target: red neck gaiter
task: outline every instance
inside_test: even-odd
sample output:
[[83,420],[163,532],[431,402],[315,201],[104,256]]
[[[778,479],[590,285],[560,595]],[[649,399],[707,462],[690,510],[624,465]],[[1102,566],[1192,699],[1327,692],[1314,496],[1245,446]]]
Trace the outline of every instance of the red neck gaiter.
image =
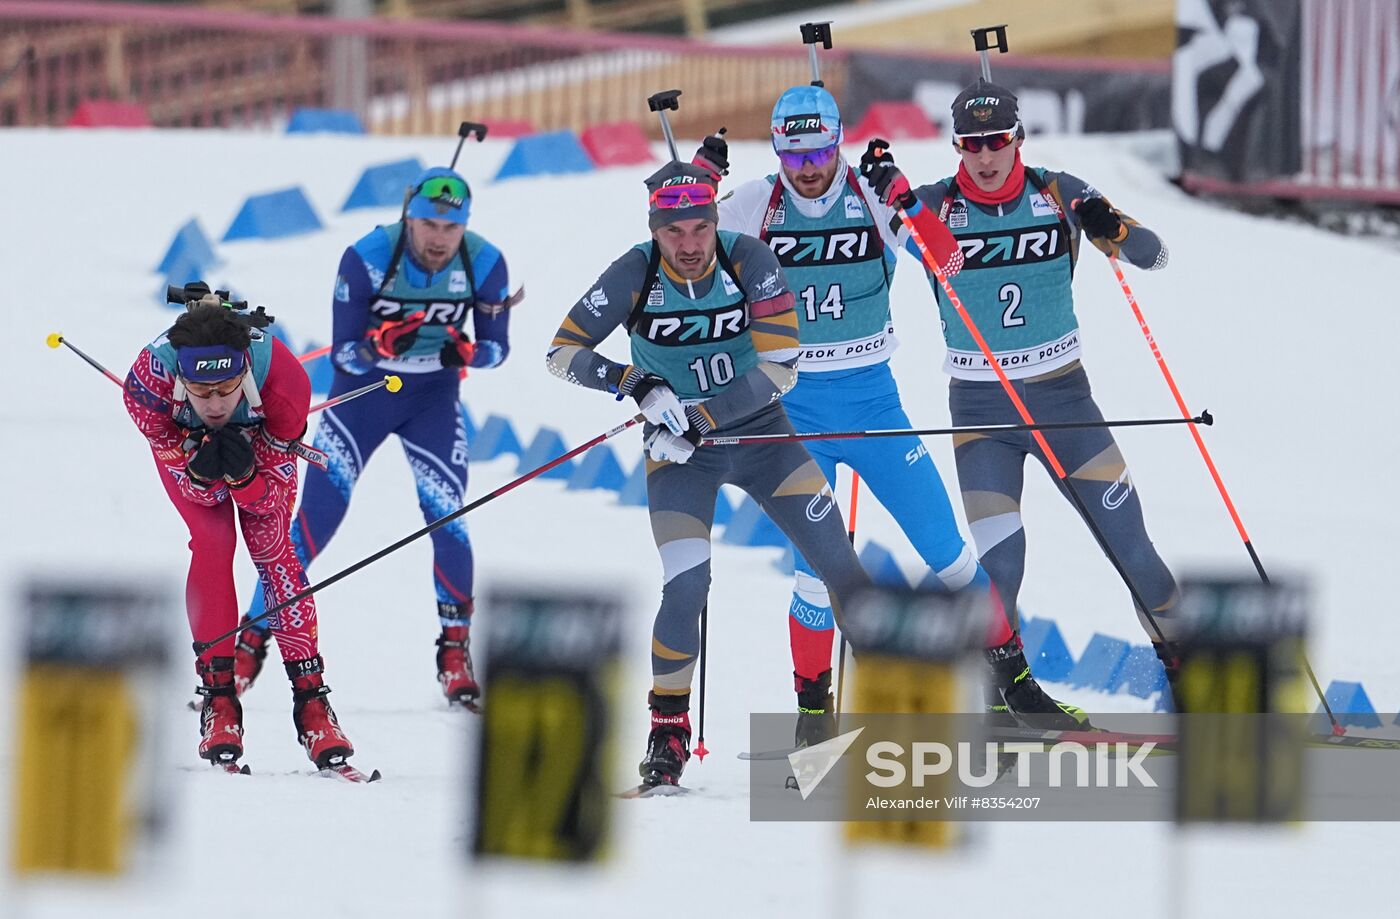
[[1025,172],[1018,150],[1009,175],[998,190],[990,192],[984,191],[976,184],[965,163],[960,163],[957,174],[958,188],[966,198],[977,203],[988,205],[1002,204],[1020,197],[1024,190]]

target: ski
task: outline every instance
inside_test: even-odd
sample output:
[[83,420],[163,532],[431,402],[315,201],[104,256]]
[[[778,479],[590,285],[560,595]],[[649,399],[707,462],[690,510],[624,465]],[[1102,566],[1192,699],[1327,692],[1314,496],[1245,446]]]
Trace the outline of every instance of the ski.
[[1314,746],[1327,746],[1366,749],[1400,750],[1400,738],[1390,737],[1372,737],[1361,735],[1335,735],[1323,733],[1315,733],[1308,736],[1307,743]]
[[1096,729],[1074,730],[1044,730],[1021,727],[1002,727],[988,730],[986,736],[987,741],[1000,743],[1015,742],[1038,742],[1049,744],[1064,742],[1088,745],[1121,743],[1135,747],[1151,743],[1160,748],[1169,749],[1174,748],[1178,741],[1177,735],[1124,732]]
[[230,760],[226,761],[210,760],[211,766],[220,771],[233,775],[250,775],[251,771],[248,765],[244,764],[239,765],[236,761]]
[[653,785],[640,784],[634,787],[618,793],[617,797],[625,799],[631,799],[672,796],[681,796],[689,793],[689,789],[681,786],[665,784]]
[[[1057,731],[1044,731],[1030,728],[1009,727],[990,730],[986,736],[989,741],[1002,743],[1024,741],[1049,744],[1068,742],[1090,745],[1101,743],[1122,743],[1132,746],[1141,746],[1149,742],[1163,750],[1175,750],[1179,744],[1179,735],[1123,732],[1107,730]],[[1313,732],[1306,736],[1305,743],[1310,746],[1386,750],[1400,750],[1400,737],[1376,737],[1361,735],[1335,735],[1328,733]]]
[[318,774],[325,777],[332,778],[338,777],[347,781],[354,783],[366,784],[378,781],[382,778],[380,771],[376,769],[367,775],[356,767],[345,762],[331,764],[320,770]]
[[781,760],[787,759],[789,755],[795,752],[799,748],[793,747],[788,748],[754,752],[748,751],[742,751],[738,753],[738,759],[748,761],[758,761]]

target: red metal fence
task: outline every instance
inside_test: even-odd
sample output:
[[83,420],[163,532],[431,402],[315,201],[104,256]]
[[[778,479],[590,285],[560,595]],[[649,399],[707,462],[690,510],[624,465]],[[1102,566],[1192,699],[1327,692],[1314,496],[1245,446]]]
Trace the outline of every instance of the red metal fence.
[[[727,47],[679,39],[582,33],[478,23],[280,16],[135,4],[9,0],[0,5],[0,74],[11,71],[0,87],[0,125],[62,125],[85,99],[113,99],[142,105],[156,126],[279,127],[298,106],[347,108],[358,113],[370,131],[385,133],[450,133],[462,119],[528,122],[540,130],[583,127],[591,123],[634,119],[652,126],[644,101],[653,92],[674,87],[686,91],[674,127],[693,136],[725,123],[735,137],[765,137],[772,100],[785,88],[809,80],[806,52],[796,40],[786,47]],[[841,53],[825,52],[823,73],[829,87],[839,94],[847,61]]]

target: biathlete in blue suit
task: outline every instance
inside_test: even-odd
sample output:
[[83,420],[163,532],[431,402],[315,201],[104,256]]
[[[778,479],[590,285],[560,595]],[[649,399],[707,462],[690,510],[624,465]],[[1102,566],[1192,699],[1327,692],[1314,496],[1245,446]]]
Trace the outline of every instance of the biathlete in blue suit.
[[[720,226],[762,238],[776,254],[796,298],[801,345],[798,382],[782,399],[795,430],[806,432],[906,428],[910,425],[888,362],[896,344],[888,294],[900,246],[919,254],[891,206],[903,190],[877,189],[848,165],[840,153],[841,119],[834,97],[819,86],[798,86],[784,92],[774,107],[770,130],[781,168],[776,174],[741,185],[719,202]],[[946,489],[923,443],[913,437],[809,441],[807,447],[833,486],[837,463],[844,463],[862,476],[877,499],[889,510],[940,583],[948,590],[993,590],[989,577],[960,533]],[[830,689],[834,622],[827,588],[799,552],[789,622],[799,714],[797,745],[814,744],[835,734]],[[1034,681],[1008,620],[998,615],[987,636],[994,706],[1019,714],[1036,714],[1041,727],[1079,727],[1078,710],[1055,702]],[[911,202],[910,213],[945,273],[956,274],[963,260],[958,244],[933,211],[924,212]],[[696,154],[695,163],[710,168],[716,178],[727,170],[727,146],[721,136],[710,136]],[[861,166],[878,165],[869,151]]]
[[[510,292],[506,260],[495,246],[466,227],[472,197],[465,179],[448,168],[434,167],[420,175],[401,221],[374,229],[343,253],[334,290],[332,359],[335,371],[331,397],[365,385],[365,375],[385,371],[408,377],[397,395],[381,389],[323,412],[314,443],[328,458],[328,470],[308,474],[301,505],[292,524],[292,539],[305,565],[326,548],[344,517],[355,485],[370,456],[390,434],[397,434],[414,476],[423,517],[430,523],[463,505],[468,475],[468,442],[459,386],[468,369],[497,368],[509,355],[509,310],[524,294]],[[433,532],[433,579],[441,628],[436,658],[439,684],[449,701],[474,709],[480,694],[469,654],[469,630],[473,607],[473,558],[465,521],[460,518]],[[235,661],[240,693],[251,685],[266,654],[267,632],[244,630]],[[260,591],[248,615],[255,617],[263,610]],[[465,333],[470,318],[473,335]]]

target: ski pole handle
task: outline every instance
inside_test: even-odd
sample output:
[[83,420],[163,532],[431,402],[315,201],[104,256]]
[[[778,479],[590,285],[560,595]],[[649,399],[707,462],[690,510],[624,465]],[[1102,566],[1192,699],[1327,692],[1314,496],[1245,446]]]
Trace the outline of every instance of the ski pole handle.
[[402,379],[396,375],[387,375],[382,379],[372,384],[367,385],[322,402],[313,406],[308,409],[308,415],[349,401],[381,388],[385,388],[391,393],[397,393],[402,387]]
[[60,332],[52,332],[46,338],[46,343],[50,349],[56,349],[60,347],[66,347],[120,388],[123,388],[123,381],[100,363],[72,344]]

